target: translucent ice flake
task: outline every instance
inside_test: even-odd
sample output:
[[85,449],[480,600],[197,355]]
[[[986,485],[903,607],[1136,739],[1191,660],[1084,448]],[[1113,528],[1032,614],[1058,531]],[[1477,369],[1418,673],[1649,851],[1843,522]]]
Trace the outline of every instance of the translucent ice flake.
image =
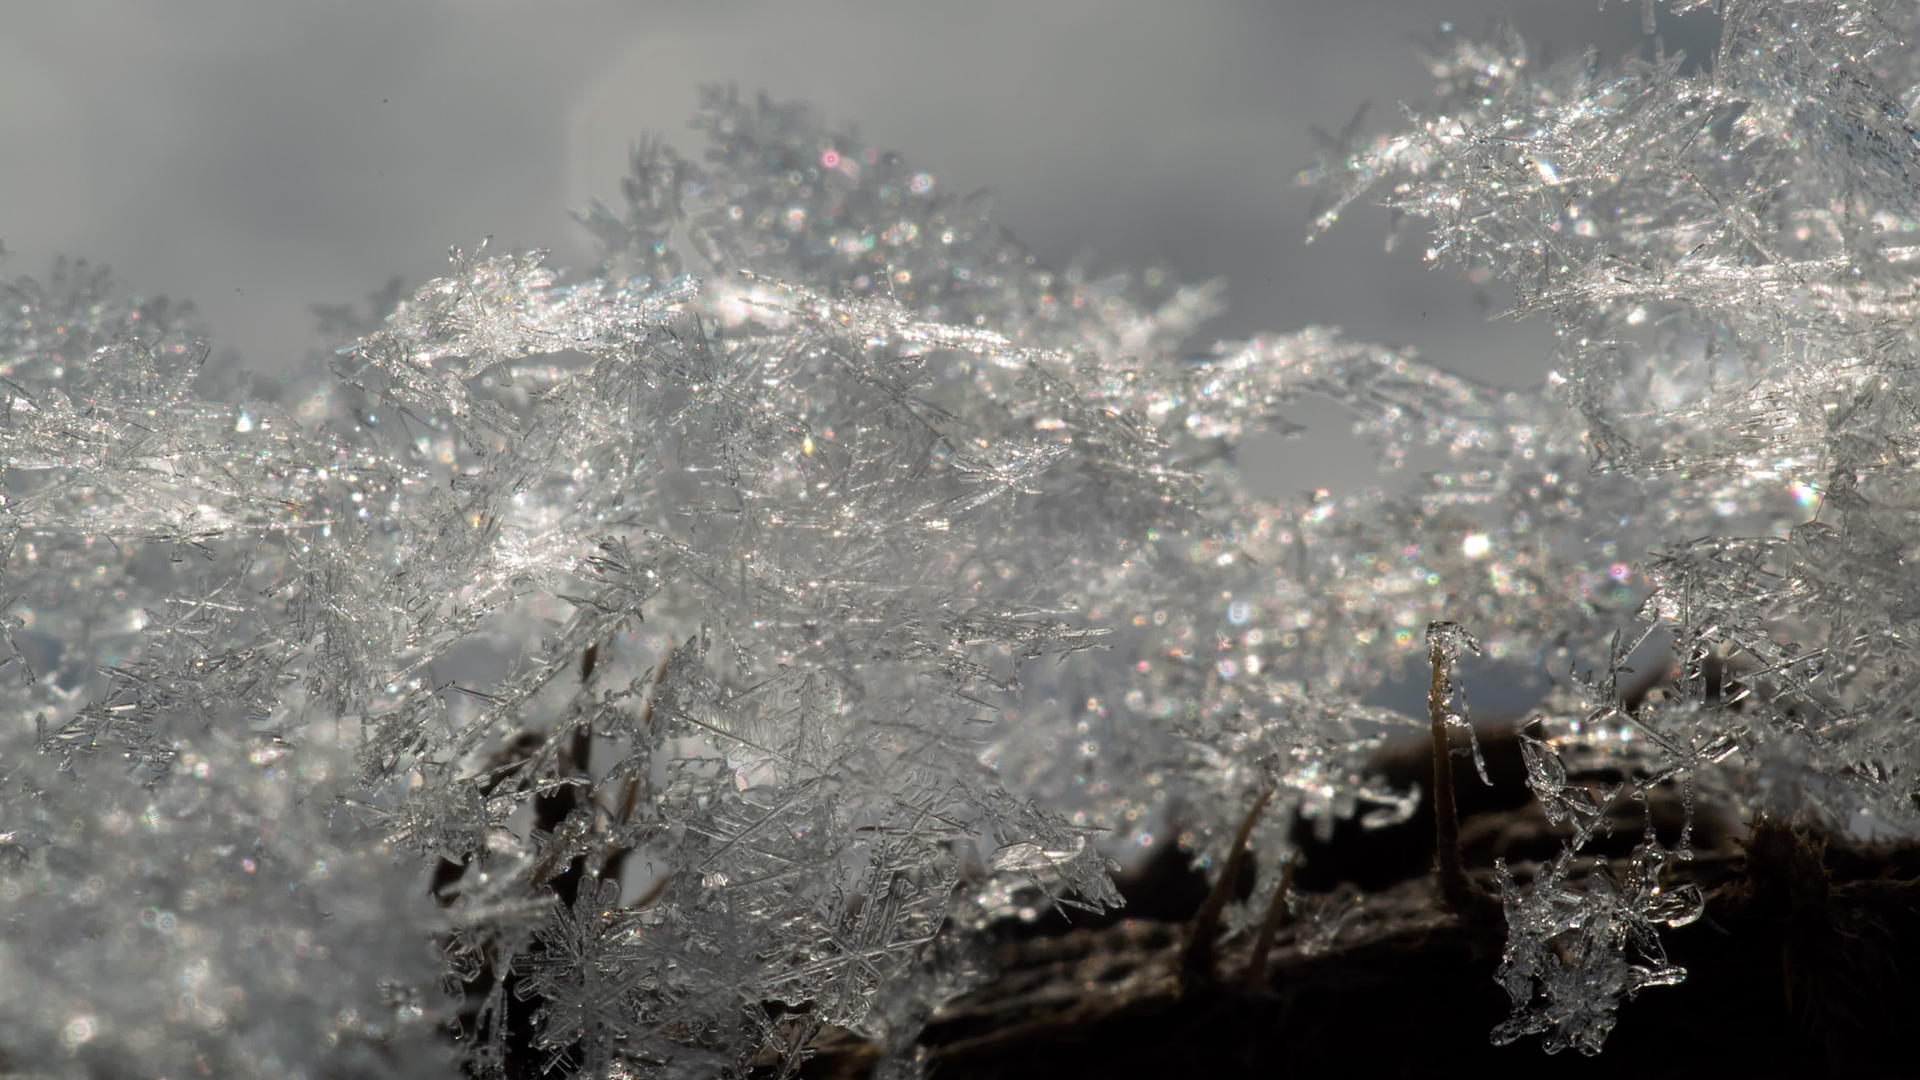
[[1503,860],[1497,864],[1508,925],[1508,943],[1496,979],[1510,996],[1514,1014],[1493,1029],[1491,1039],[1502,1045],[1532,1034],[1544,1034],[1542,1046],[1549,1054],[1572,1047],[1587,1055],[1598,1054],[1614,1026],[1619,1005],[1646,988],[1676,984],[1686,978],[1686,970],[1669,962],[1656,928],[1685,926],[1699,917],[1705,902],[1695,886],[1663,891],[1656,883],[1660,860],[1636,858],[1624,881],[1615,881],[1603,865],[1576,886],[1567,879],[1571,863],[1570,851],[1545,867],[1524,893],[1515,883]]

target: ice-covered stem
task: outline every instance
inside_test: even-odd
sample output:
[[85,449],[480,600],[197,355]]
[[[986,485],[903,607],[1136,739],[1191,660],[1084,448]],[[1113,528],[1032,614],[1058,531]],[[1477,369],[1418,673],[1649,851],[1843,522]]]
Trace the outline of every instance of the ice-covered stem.
[[1268,961],[1278,931],[1288,915],[1288,897],[1293,885],[1297,855],[1289,855],[1283,863],[1279,880],[1256,937],[1250,958],[1243,972],[1243,980],[1249,986],[1256,987],[1264,985],[1267,977]]
[[1429,623],[1427,637],[1431,674],[1428,700],[1433,759],[1433,783],[1435,814],[1436,870],[1440,892],[1447,906],[1459,916],[1480,917],[1499,913],[1498,903],[1474,884],[1466,871],[1461,852],[1459,827],[1448,726],[1453,718],[1451,703],[1453,695],[1452,674],[1460,643],[1473,641],[1457,623],[1437,621]]
[[1239,881],[1245,861],[1249,836],[1276,788],[1269,784],[1255,800],[1238,827],[1219,874],[1193,921],[1189,940],[1182,955],[1181,978],[1183,987],[1189,988],[1215,981],[1214,946],[1225,905]]

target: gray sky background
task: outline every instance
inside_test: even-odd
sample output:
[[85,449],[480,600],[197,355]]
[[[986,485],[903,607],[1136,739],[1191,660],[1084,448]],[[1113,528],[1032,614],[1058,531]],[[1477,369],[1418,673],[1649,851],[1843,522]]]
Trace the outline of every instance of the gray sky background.
[[[1640,4],[1568,0],[968,0],[964,2],[491,0],[1,0],[0,238],[10,254],[0,273],[38,275],[61,252],[109,263],[139,290],[193,300],[225,347],[265,373],[290,369],[313,348],[311,303],[356,301],[397,272],[413,285],[442,271],[446,249],[494,235],[500,247],[546,247],[566,266],[592,261],[585,234],[567,215],[596,196],[615,203],[629,147],[648,133],[697,151],[687,123],[699,84],[721,81],[806,101],[940,176],[948,190],[993,187],[997,217],[1049,262],[1091,252],[1100,266],[1164,261],[1187,279],[1226,276],[1233,308],[1214,328],[1223,337],[1333,323],[1366,340],[1414,346],[1455,369],[1498,382],[1529,385],[1543,375],[1548,336],[1541,326],[1486,323],[1487,301],[1453,274],[1423,267],[1412,244],[1384,253],[1384,213],[1360,213],[1311,248],[1301,244],[1312,196],[1293,182],[1315,153],[1311,127],[1339,128],[1365,100],[1376,128],[1431,92],[1413,46],[1446,19],[1475,34],[1503,18],[1563,55],[1592,42],[1610,56],[1640,40]],[[1306,444],[1275,472],[1287,487],[1343,456],[1336,437]],[[1696,54],[1710,45],[1702,30],[1675,23],[1667,42]]]

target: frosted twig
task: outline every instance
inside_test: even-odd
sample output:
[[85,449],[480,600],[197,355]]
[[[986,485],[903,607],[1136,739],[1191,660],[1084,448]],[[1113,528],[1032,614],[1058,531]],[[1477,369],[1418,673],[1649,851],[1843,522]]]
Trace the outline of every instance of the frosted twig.
[[1435,622],[1428,625],[1428,651],[1431,670],[1428,703],[1433,759],[1433,778],[1435,811],[1436,873],[1442,897],[1452,911],[1464,917],[1484,919],[1499,913],[1498,903],[1468,876],[1462,856],[1448,727],[1456,720],[1452,706],[1453,689],[1452,680],[1453,666],[1461,643],[1473,641],[1456,623]]
[[1182,954],[1181,975],[1183,985],[1189,989],[1210,983],[1217,978],[1215,951],[1221,918],[1228,900],[1237,889],[1247,854],[1247,846],[1252,830],[1276,789],[1274,785],[1269,785],[1261,791],[1240,822],[1220,871],[1190,926],[1188,942]]

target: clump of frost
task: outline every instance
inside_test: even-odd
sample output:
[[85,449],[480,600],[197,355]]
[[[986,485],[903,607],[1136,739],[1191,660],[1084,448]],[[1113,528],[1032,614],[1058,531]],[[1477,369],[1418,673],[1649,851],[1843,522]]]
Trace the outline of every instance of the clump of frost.
[[1529,1034],[1544,1034],[1543,1047],[1550,1054],[1569,1047],[1597,1055],[1615,1023],[1618,1005],[1647,987],[1678,984],[1687,970],[1668,961],[1658,928],[1684,926],[1700,918],[1705,900],[1696,886],[1662,887],[1661,872],[1672,860],[1690,858],[1684,838],[1678,851],[1663,848],[1654,834],[1650,814],[1645,835],[1618,878],[1605,863],[1576,878],[1575,859],[1596,834],[1610,827],[1607,813],[1629,798],[1645,803],[1657,781],[1612,785],[1597,791],[1568,782],[1568,771],[1558,752],[1547,742],[1522,734],[1529,784],[1553,823],[1575,826],[1559,855],[1537,871],[1529,889],[1521,889],[1503,860],[1496,863],[1510,939],[1496,978],[1512,999],[1513,1015],[1494,1029],[1492,1040],[1503,1045]]
[[165,782],[141,784],[110,758],[93,756],[64,771],[18,736],[8,737],[0,781],[9,810],[0,840],[0,896],[5,902],[6,933],[0,936],[0,1046],[9,1065],[41,1075],[450,1075],[450,1053],[435,1027],[437,1005],[429,993],[437,966],[429,938],[437,919],[418,876],[377,834],[332,807],[325,793],[348,778],[351,762],[331,746],[293,747],[265,733],[206,732],[175,742]]
[[[1795,801],[1844,829],[1863,816],[1913,829],[1920,772],[1910,725],[1915,629],[1908,540],[1920,503],[1912,415],[1920,385],[1911,295],[1920,141],[1907,110],[1920,80],[1910,4],[1744,1],[1668,3],[1671,14],[1719,19],[1720,47],[1700,65],[1658,49],[1603,68],[1592,55],[1545,66],[1516,38],[1442,44],[1431,60],[1441,93],[1398,133],[1336,145],[1312,175],[1330,194],[1322,229],[1352,200],[1375,191],[1406,220],[1425,223],[1428,258],[1492,272],[1513,285],[1516,314],[1550,318],[1558,338],[1547,398],[1573,411],[1584,468],[1562,460],[1553,469],[1592,491],[1578,506],[1620,580],[1634,580],[1638,614],[1672,636],[1678,674],[1669,698],[1635,715],[1607,703],[1549,723],[1552,741],[1595,747],[1638,766],[1637,798],[1656,780],[1696,781],[1739,806]],[[1671,857],[1648,839],[1627,882],[1594,877],[1572,890],[1565,859],[1545,868],[1529,894],[1507,884],[1512,941],[1502,975],[1516,1008],[1496,1039],[1546,1031],[1549,1046],[1598,1051],[1620,997],[1679,976],[1661,955],[1651,928],[1666,919],[1657,870]],[[1542,774],[1535,787],[1548,806],[1588,830],[1599,811]],[[1493,498],[1512,506],[1519,491],[1501,484]]]
[[[1277,789],[1255,843],[1276,848],[1287,818],[1352,815],[1366,791],[1366,754],[1404,717],[1369,702],[1423,656],[1428,623],[1466,625],[1497,662],[1569,656],[1640,618],[1671,635],[1680,674],[1658,708],[1621,708],[1622,648],[1528,746],[1536,795],[1576,836],[1526,889],[1505,876],[1513,1016],[1496,1034],[1597,1051],[1623,997],[1678,978],[1655,934],[1699,910],[1660,873],[1689,852],[1647,838],[1623,871],[1574,872],[1609,807],[1673,783],[1746,806],[1802,792],[1820,812],[1913,827],[1916,755],[1906,731],[1920,636],[1907,541],[1920,508],[1911,273],[1916,143],[1902,106],[1919,84],[1903,6],[1723,3],[1723,47],[1699,69],[1664,54],[1541,68],[1518,41],[1450,44],[1434,63],[1443,93],[1408,131],[1336,150],[1318,172],[1338,208],[1373,190],[1429,230],[1432,256],[1507,275],[1520,312],[1554,320],[1555,372],[1538,390],[1501,390],[1323,328],[1195,347],[1218,287],[1045,267],[940,180],[784,105],[710,94],[700,159],[651,143],[637,152],[622,207],[584,213],[605,260],[569,275],[535,253],[456,251],[443,278],[377,294],[370,314],[325,309],[332,378],[265,402],[241,384],[216,397],[190,311],[143,300],[77,264],[15,283],[1,320],[0,707],[11,726],[0,804],[9,908],[0,959],[51,990],[0,997],[0,1031],[73,1072],[140,1059],[165,1029],[216,1069],[430,1070],[424,1023],[445,1023],[466,1070],[698,1075],[799,1058],[828,1024],[874,1039],[909,1073],[919,1024],[984,974],[965,938],[1000,917],[1114,905],[1110,855],[1169,826],[1215,857],[1257,791]],[[1261,499],[1239,477],[1234,452],[1287,407],[1325,398],[1347,405],[1389,469],[1422,449],[1442,465],[1409,492]],[[1602,757],[1631,780],[1601,793],[1567,781],[1563,753]],[[251,945],[270,934],[328,959],[305,973]],[[33,946],[66,942],[74,967]]]

